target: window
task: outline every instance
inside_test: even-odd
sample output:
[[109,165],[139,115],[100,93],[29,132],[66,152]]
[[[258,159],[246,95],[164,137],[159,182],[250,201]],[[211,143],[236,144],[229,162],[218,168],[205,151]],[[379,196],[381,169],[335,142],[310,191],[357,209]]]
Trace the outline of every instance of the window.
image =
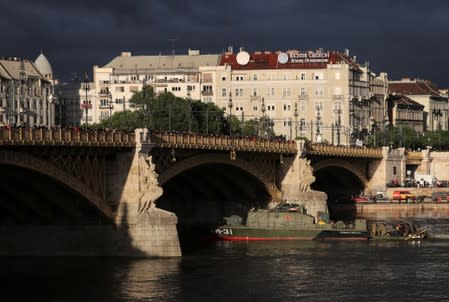
[[257,96],[257,88],[253,88],[253,96]]
[[301,81],[302,80],[306,80],[306,73],[301,73],[300,76]]
[[224,97],[228,96],[227,95],[227,91],[226,88],[222,88],[221,92],[221,96]]
[[222,76],[221,79],[222,81],[226,81],[226,76]]
[[255,105],[255,107],[254,105],[252,109],[254,110],[252,111],[257,111],[258,109],[259,108]]
[[124,92],[125,90],[123,86],[119,86],[115,88],[115,92]]
[[275,88],[271,88],[271,96],[275,96],[276,94],[276,92]]
[[340,80],[341,77],[340,72],[336,72],[335,74],[335,78],[336,80]]
[[267,108],[268,111],[274,111],[275,109],[275,105],[268,105]]
[[301,96],[305,96],[306,95],[306,91],[305,88],[300,88],[300,94]]
[[253,80],[257,80],[258,78],[257,79],[257,74],[254,74],[253,76]]
[[393,175],[396,175],[397,174],[397,170],[395,165],[393,168]]

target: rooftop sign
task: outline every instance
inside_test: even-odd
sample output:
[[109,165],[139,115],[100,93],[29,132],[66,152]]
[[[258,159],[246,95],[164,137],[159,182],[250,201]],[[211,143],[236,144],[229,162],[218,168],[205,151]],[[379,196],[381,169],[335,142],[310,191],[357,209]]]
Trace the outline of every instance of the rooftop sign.
[[317,51],[316,52],[310,51],[306,51],[308,52],[291,53],[289,54],[291,63],[328,63],[329,59],[329,52],[325,52]]

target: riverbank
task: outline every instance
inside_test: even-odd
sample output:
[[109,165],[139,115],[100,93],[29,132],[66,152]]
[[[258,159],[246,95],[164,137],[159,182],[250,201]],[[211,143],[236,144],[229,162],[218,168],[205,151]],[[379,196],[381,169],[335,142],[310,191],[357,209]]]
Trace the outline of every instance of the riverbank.
[[331,213],[337,217],[346,216],[357,218],[361,218],[377,220],[377,219],[400,218],[449,218],[449,203],[409,203],[387,202],[378,202],[374,203],[365,203],[343,204],[339,204],[333,205],[330,209]]

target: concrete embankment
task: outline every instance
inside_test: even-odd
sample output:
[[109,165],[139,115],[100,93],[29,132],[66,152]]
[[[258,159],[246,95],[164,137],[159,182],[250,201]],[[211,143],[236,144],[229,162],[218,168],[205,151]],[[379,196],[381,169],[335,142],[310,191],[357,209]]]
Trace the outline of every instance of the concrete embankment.
[[449,204],[445,203],[438,204],[436,203],[374,203],[361,204],[362,203],[354,205],[355,216],[370,219],[402,218],[407,218],[411,217],[418,218],[449,218]]

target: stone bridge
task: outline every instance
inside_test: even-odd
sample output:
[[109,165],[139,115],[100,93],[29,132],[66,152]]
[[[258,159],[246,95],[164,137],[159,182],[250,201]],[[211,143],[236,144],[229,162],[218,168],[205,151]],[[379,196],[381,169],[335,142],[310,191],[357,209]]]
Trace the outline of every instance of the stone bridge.
[[[12,240],[10,233],[19,239],[14,252],[3,246],[0,254],[18,253],[28,254],[31,241],[41,254],[85,254],[86,250],[80,247],[88,247],[88,253],[97,254],[152,256],[176,256],[181,254],[176,225],[179,219],[187,225],[195,218],[211,217],[216,219],[235,211],[244,212],[251,206],[270,206],[284,199],[295,200],[305,204],[312,215],[318,211],[327,211],[326,194],[319,192],[326,188],[326,176],[342,180],[338,169],[345,171],[364,189],[384,185],[387,172],[392,164],[405,165],[408,157],[394,150],[352,148],[305,144],[301,142],[178,134],[156,134],[140,129],[133,133],[110,131],[95,131],[17,128],[13,129],[0,129],[0,159],[2,195],[0,199],[1,215],[4,227],[0,228],[0,237]],[[196,213],[191,209],[196,199],[203,202]],[[76,249],[66,238],[77,238],[79,244]],[[411,157],[415,162],[420,161],[419,153]],[[103,248],[99,251],[97,247],[100,243]]]

